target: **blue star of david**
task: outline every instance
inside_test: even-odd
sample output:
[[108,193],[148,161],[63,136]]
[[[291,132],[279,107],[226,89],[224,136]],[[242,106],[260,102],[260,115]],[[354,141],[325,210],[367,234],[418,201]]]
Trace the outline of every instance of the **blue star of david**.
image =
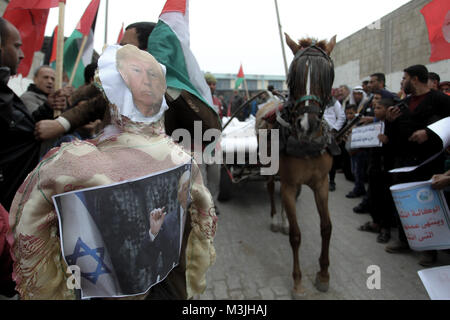
[[66,256],[66,260],[69,265],[76,265],[77,259],[82,257],[88,255],[95,259],[98,263],[95,271],[89,273],[81,272],[81,276],[85,278],[95,285],[100,275],[104,274],[111,273],[111,272],[104,262],[104,247],[92,249],[86,244],[82,241],[79,236],[76,244],[74,251],[71,255]]

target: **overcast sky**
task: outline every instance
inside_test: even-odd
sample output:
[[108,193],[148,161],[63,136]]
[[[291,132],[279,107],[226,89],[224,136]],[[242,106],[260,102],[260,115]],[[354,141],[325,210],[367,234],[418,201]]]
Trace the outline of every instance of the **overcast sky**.
[[[285,71],[279,34],[274,0],[190,0],[190,24],[191,48],[202,70],[217,73],[237,73],[241,62],[245,74],[285,75]],[[295,40],[308,36],[324,39],[329,39],[336,34],[339,41],[365,27],[408,2],[410,0],[382,0],[372,1],[350,0],[278,0],[278,6],[283,33],[288,33]],[[109,0],[107,44],[112,44],[116,42],[122,23],[126,26],[134,22],[143,21],[156,22],[166,0]],[[67,0],[65,15],[65,35],[69,37],[91,0]],[[94,47],[100,53],[105,42],[105,14],[106,0],[101,0],[97,21]],[[50,10],[46,31],[46,35],[50,35],[58,22],[58,8]],[[287,64],[294,57],[285,45]]]

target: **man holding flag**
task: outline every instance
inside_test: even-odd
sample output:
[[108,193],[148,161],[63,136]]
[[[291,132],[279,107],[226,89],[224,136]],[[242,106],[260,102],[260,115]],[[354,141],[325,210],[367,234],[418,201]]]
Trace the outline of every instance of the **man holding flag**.
[[[167,83],[168,89],[165,96],[170,109],[165,112],[165,125],[168,136],[177,128],[183,128],[189,130],[193,137],[194,129],[194,121],[202,121],[202,131],[212,128],[221,129],[220,119],[213,106],[211,93],[198,64],[189,47],[188,0],[168,0],[163,9],[158,23],[144,22],[133,23],[126,27],[120,45],[131,44],[143,50],[147,50],[161,63],[167,65]],[[43,121],[37,124],[36,131],[36,136],[41,139],[55,138],[67,132],[97,119],[98,115],[103,115],[104,110],[88,110],[85,105],[81,105],[65,112],[56,120]]]

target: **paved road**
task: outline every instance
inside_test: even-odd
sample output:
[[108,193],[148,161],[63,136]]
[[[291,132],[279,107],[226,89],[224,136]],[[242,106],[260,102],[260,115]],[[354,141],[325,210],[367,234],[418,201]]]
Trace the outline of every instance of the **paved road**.
[[[359,215],[352,212],[352,208],[358,204],[361,199],[347,199],[344,195],[352,189],[352,183],[345,180],[343,174],[336,174],[337,190],[329,195],[329,205],[333,227],[330,250],[330,290],[326,293],[318,292],[312,283],[319,268],[318,261],[320,250],[319,218],[311,190],[304,186],[297,203],[297,216],[302,233],[302,242],[300,250],[300,263],[303,275],[303,284],[307,291],[306,299],[332,299],[336,300],[359,299],[398,299],[417,300],[430,299],[416,271],[423,269],[418,263],[419,256],[417,252],[393,255],[384,251],[385,244],[376,243],[376,234],[358,231],[357,227],[371,219],[368,214]],[[272,233],[269,228],[270,222],[269,200],[266,195],[265,183],[253,181],[235,185],[232,201],[218,204],[220,212],[215,244],[217,256],[215,265],[207,272],[207,290],[197,298],[201,300],[228,299],[262,299],[291,300],[292,276],[292,257],[288,236],[281,233]],[[372,265],[379,265],[381,273],[381,289],[368,290],[366,282],[369,276],[366,269]],[[439,252],[437,265],[450,265],[450,254]],[[276,194],[279,203],[279,184],[277,183]],[[393,229],[393,237],[396,237],[396,229]]]

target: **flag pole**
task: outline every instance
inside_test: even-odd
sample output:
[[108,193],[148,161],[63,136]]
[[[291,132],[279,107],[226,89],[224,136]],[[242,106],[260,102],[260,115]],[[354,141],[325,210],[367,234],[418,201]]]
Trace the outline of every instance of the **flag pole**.
[[105,30],[104,45],[104,49],[107,45],[107,38],[108,22],[108,8],[109,0],[106,0],[105,15]]
[[245,77],[244,78],[244,85],[246,92],[247,100],[249,100],[249,96],[247,84]]
[[[55,90],[58,90],[62,88],[63,76],[63,61],[64,41],[64,37],[65,3],[63,0],[60,0],[59,5],[59,18],[58,27],[57,42],[56,65]],[[59,110],[54,110],[54,118],[58,117],[62,112]]]
[[283,56],[284,65],[285,69],[285,74],[287,78],[288,72],[288,70],[286,56],[285,52],[283,39],[282,34],[282,29],[280,20],[278,7],[277,0],[273,0],[275,1],[275,5],[277,17],[279,32],[280,37],[281,45]]
[[75,77],[77,69],[83,53],[84,51],[85,46],[87,42],[88,36],[84,34],[83,38],[80,49],[79,49],[75,63],[74,67],[72,70],[72,72],[71,77],[69,82],[69,86],[71,86]]

